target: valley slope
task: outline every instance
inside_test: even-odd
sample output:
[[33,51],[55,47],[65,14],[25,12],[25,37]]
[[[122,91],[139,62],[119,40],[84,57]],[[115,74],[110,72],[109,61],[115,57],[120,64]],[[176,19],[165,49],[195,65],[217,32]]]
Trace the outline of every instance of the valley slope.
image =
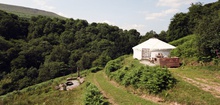
[[15,14],[22,17],[28,17],[28,18],[32,16],[36,16],[40,15],[44,16],[53,17],[62,18],[66,18],[55,13],[42,10],[30,8],[18,6],[11,5],[5,4],[0,3],[0,10],[1,10],[11,13]]

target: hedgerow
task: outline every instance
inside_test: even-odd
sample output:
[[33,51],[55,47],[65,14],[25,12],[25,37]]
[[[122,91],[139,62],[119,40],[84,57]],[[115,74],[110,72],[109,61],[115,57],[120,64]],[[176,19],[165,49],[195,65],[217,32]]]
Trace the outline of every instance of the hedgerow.
[[[136,60],[133,60],[127,64],[125,65],[122,64],[122,62],[125,62],[130,59],[128,58],[127,58],[123,60],[120,60],[120,62],[116,62],[114,61],[119,61],[118,59],[108,62],[105,68],[106,73],[109,77],[117,82],[122,85],[127,86],[131,86],[135,88],[136,89],[142,89],[146,90],[150,93],[156,94],[163,91],[164,90],[172,88],[176,83],[177,82],[176,80],[168,70],[167,68],[155,67],[153,67],[145,66],[137,63],[140,61]],[[111,69],[114,68],[114,70]]]

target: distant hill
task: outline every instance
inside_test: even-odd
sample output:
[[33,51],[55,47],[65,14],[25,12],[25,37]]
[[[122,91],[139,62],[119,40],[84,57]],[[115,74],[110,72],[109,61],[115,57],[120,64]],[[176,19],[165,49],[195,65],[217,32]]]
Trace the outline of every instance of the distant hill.
[[55,13],[42,10],[30,8],[18,6],[11,5],[5,4],[0,3],[0,10],[1,10],[11,13],[15,14],[21,17],[26,17],[28,18],[32,16],[37,16],[39,15],[51,17],[64,18],[66,18]]

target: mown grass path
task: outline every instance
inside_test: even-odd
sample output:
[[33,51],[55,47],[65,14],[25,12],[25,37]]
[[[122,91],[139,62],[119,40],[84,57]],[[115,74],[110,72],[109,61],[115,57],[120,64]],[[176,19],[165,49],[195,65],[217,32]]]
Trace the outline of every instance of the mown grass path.
[[157,104],[152,102],[139,97],[119,87],[113,85],[105,76],[103,72],[104,71],[101,71],[93,74],[92,73],[92,78],[93,78],[92,82],[96,84],[96,85],[102,92],[105,97],[107,97],[110,103],[116,105],[155,105]]

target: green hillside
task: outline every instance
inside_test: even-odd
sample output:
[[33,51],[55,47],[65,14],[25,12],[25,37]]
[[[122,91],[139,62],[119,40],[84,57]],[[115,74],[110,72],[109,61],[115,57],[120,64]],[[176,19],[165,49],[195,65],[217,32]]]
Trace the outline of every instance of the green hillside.
[[176,56],[182,58],[194,58],[196,61],[196,59],[198,56],[197,46],[196,39],[196,35],[190,35],[186,36],[177,40],[171,42],[169,43],[177,47],[177,48],[173,50],[172,49],[171,56]]
[[55,85],[56,86],[61,83],[65,83],[67,77],[76,77],[76,74],[72,74],[70,75],[69,75],[53,79],[50,80],[45,82],[28,87],[25,88],[21,90],[12,92],[5,95],[0,96],[0,105],[27,105],[40,104],[53,105],[61,105],[59,104],[66,105],[82,105],[83,103],[83,96],[85,93],[85,88],[86,88],[85,84],[80,85],[79,87],[72,91],[60,91],[55,89]]
[[89,23],[85,20],[75,19],[69,19],[51,18],[44,16],[39,16],[35,17],[27,18],[20,17],[14,14],[7,13],[0,10],[0,79],[0,95],[5,94],[14,90],[19,90],[31,85],[35,84],[58,77],[70,74],[77,71],[77,69],[83,70],[98,66],[104,67],[109,60],[114,59],[125,54],[130,54],[132,51],[131,47],[135,46],[138,42],[141,34],[134,29],[128,30],[123,30],[116,26],[112,26],[105,23]]
[[[220,93],[218,92],[220,81],[212,75],[220,76],[220,73],[217,71],[211,71],[207,69],[195,67],[194,68],[188,67],[167,70],[156,67],[147,67],[139,63],[138,60],[133,59],[132,56],[123,56],[111,61],[106,65],[105,69],[98,71],[97,70],[101,69],[94,68],[86,70],[80,73],[84,76],[86,75],[85,83],[74,89],[69,91],[60,91],[55,89],[55,86],[66,81],[66,78],[73,77],[77,74],[72,74],[65,76],[57,78],[35,85],[25,88],[21,90],[12,92],[5,95],[0,96],[0,104],[7,105],[16,105],[20,104],[25,105],[35,104],[58,105],[62,104],[65,105],[71,105],[75,104],[80,105],[84,105],[88,100],[86,102],[86,97],[88,94],[88,88],[86,88],[89,82],[90,83],[94,84],[102,94],[106,103],[105,105],[109,104],[126,105],[130,104],[133,105],[137,104],[140,105],[153,105],[159,104],[168,105],[172,104],[205,105],[216,105],[220,104],[219,97],[220,97]],[[165,86],[162,79],[157,79],[154,77],[159,76],[169,79],[165,76],[173,77],[178,80],[175,85],[158,93],[149,93],[150,91],[146,88],[142,86],[149,86],[153,89],[158,89],[155,87],[161,87]],[[113,72],[112,70],[112,75],[108,77],[105,72],[109,67],[110,64],[113,68],[116,67]],[[98,99],[104,99],[102,98],[93,97],[98,103]],[[148,76],[153,77],[147,80],[147,72],[149,72]],[[119,63],[120,67],[116,64],[112,64],[112,62]],[[123,81],[127,81],[127,85],[123,84]],[[143,71],[148,69],[153,70],[145,72]],[[123,80],[120,83],[120,77]],[[140,76],[140,79],[136,78],[136,77]],[[169,80],[164,82],[170,82]],[[146,85],[141,85],[144,83]],[[123,71],[127,71],[127,73]]]
[[[209,62],[213,60],[211,59],[219,59],[220,57],[220,52],[219,54],[220,48],[220,33],[219,35],[220,29],[220,14],[219,16],[220,10],[220,2],[219,0],[217,1],[212,3],[204,4],[200,2],[194,3],[192,3],[190,7],[187,9],[190,10],[186,13],[176,13],[171,20],[170,24],[167,31],[166,37],[166,41],[169,42],[176,40],[177,40],[186,36],[194,34],[195,37],[193,37],[193,42],[188,42],[192,45],[188,44],[188,47],[189,46],[193,45],[194,49],[186,49],[187,45],[182,45],[182,47],[185,46],[184,50],[187,50],[188,54],[187,55],[184,51],[185,54],[180,56],[185,57],[197,57],[196,59],[203,62]],[[182,50],[184,49],[179,49]]]
[[[110,104],[124,105],[133,104],[143,105],[160,104],[209,105],[220,105],[220,94],[219,89],[220,83],[219,79],[220,75],[220,52],[220,38],[220,20],[219,9],[220,1],[204,5],[200,3],[191,5],[189,13],[179,13],[174,16],[167,32],[164,31],[159,35],[152,31],[143,36],[135,29],[127,30],[123,30],[116,26],[109,25],[105,23],[89,23],[85,20],[76,19],[50,18],[58,16],[43,11],[43,16],[38,16],[42,11],[14,6],[10,7],[4,5],[0,5],[1,8],[5,8],[8,12],[0,10],[0,105],[26,105],[39,104],[54,105],[58,104],[69,105],[79,105],[87,103]],[[174,69],[155,67],[150,67],[140,64],[138,60],[132,58],[132,56],[126,54],[132,54],[132,47],[136,45],[140,42],[154,36],[162,39],[178,47],[170,53],[174,56],[180,57],[183,64],[181,67]],[[86,81],[86,82],[71,91],[61,91],[54,89],[58,84],[63,83],[70,77],[76,77],[76,72],[80,70]],[[15,11],[20,10],[21,12]]]
[[51,17],[64,18],[64,17],[59,15],[55,13],[42,10],[29,8],[25,7],[17,6],[5,4],[0,3],[0,10],[1,10],[11,13],[15,14],[22,17],[28,17],[28,18],[32,16],[37,16],[39,15]]
[[198,43],[197,42],[197,38],[198,36],[194,34],[193,35],[189,35],[184,37],[177,40],[175,40],[169,43],[171,44],[177,47],[177,48],[171,51],[171,56],[181,57],[180,58],[182,59],[182,63],[185,65],[189,64],[204,65],[204,63],[207,65],[211,64],[212,66],[216,66],[216,69],[220,63],[220,59],[217,57],[206,56],[205,58],[205,56],[201,56],[200,53],[202,53],[198,51],[199,47]]

